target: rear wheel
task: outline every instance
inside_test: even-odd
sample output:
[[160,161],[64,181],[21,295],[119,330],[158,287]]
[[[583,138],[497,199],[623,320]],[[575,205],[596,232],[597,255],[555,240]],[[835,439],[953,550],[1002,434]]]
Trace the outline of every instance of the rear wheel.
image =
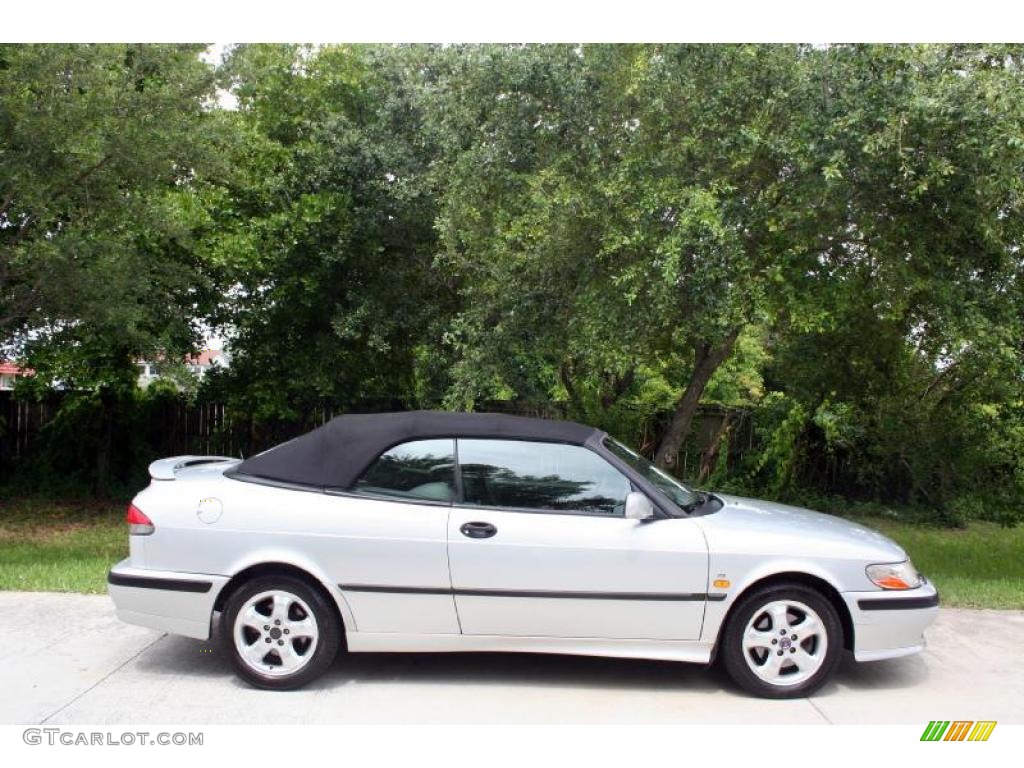
[[831,602],[814,589],[798,584],[778,584],[758,589],[743,598],[732,613],[722,639],[722,659],[728,673],[741,687],[760,696],[771,698],[796,698],[810,695],[829,679],[840,659],[843,642],[843,631],[839,617]]
[[242,586],[231,595],[222,616],[221,630],[237,672],[243,678],[257,687],[271,689],[292,689],[300,687],[322,674],[332,664],[341,642],[341,625],[335,612],[322,593],[296,577],[271,575],[258,578]]

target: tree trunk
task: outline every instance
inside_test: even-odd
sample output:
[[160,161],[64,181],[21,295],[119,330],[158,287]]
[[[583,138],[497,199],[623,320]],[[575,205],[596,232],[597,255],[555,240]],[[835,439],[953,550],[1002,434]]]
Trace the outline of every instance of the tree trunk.
[[690,380],[677,405],[668,429],[662,439],[655,457],[656,464],[662,468],[671,468],[676,464],[680,447],[690,431],[695,413],[707,384],[713,374],[731,353],[740,329],[736,328],[729,333],[718,346],[713,346],[706,342],[699,342],[695,348],[695,360],[694,369]]
[[717,464],[722,446],[732,431],[732,411],[726,411],[711,443],[705,450],[702,457],[697,482],[702,485],[713,473]]
[[627,392],[634,382],[636,373],[635,368],[630,368],[624,375],[611,375],[610,390],[603,393],[600,398],[602,409],[606,411],[609,409]]

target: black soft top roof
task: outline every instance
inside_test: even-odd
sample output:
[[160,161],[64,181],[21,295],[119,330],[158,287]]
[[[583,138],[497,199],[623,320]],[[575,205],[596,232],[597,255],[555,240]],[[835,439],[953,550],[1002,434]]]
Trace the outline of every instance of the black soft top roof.
[[583,445],[590,438],[603,434],[597,429],[572,422],[514,416],[502,414],[414,411],[390,413],[345,415],[337,417],[315,430],[256,455],[242,462],[227,473],[286,483],[329,488],[348,488],[361,476],[370,463],[386,450],[409,440],[451,437],[520,439]]

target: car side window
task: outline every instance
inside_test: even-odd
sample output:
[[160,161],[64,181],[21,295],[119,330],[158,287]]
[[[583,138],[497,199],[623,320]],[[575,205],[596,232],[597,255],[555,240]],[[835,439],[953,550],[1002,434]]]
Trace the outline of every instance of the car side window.
[[374,496],[383,496],[449,503],[455,498],[454,464],[454,442],[451,438],[413,441],[401,444],[382,454],[365,472],[352,489],[357,493]]
[[601,457],[586,448],[562,444],[507,440],[458,439],[457,444],[463,491],[463,499],[466,504],[554,512],[566,512],[623,517],[626,497],[631,489],[628,479]]

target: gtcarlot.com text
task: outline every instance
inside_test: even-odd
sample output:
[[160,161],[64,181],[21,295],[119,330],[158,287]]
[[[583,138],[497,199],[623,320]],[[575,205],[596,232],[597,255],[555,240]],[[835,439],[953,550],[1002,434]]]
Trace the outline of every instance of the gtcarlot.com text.
[[27,745],[72,746],[202,746],[204,733],[200,732],[158,732],[136,731],[113,732],[107,731],[91,731],[57,728],[27,728],[23,733],[23,740]]

